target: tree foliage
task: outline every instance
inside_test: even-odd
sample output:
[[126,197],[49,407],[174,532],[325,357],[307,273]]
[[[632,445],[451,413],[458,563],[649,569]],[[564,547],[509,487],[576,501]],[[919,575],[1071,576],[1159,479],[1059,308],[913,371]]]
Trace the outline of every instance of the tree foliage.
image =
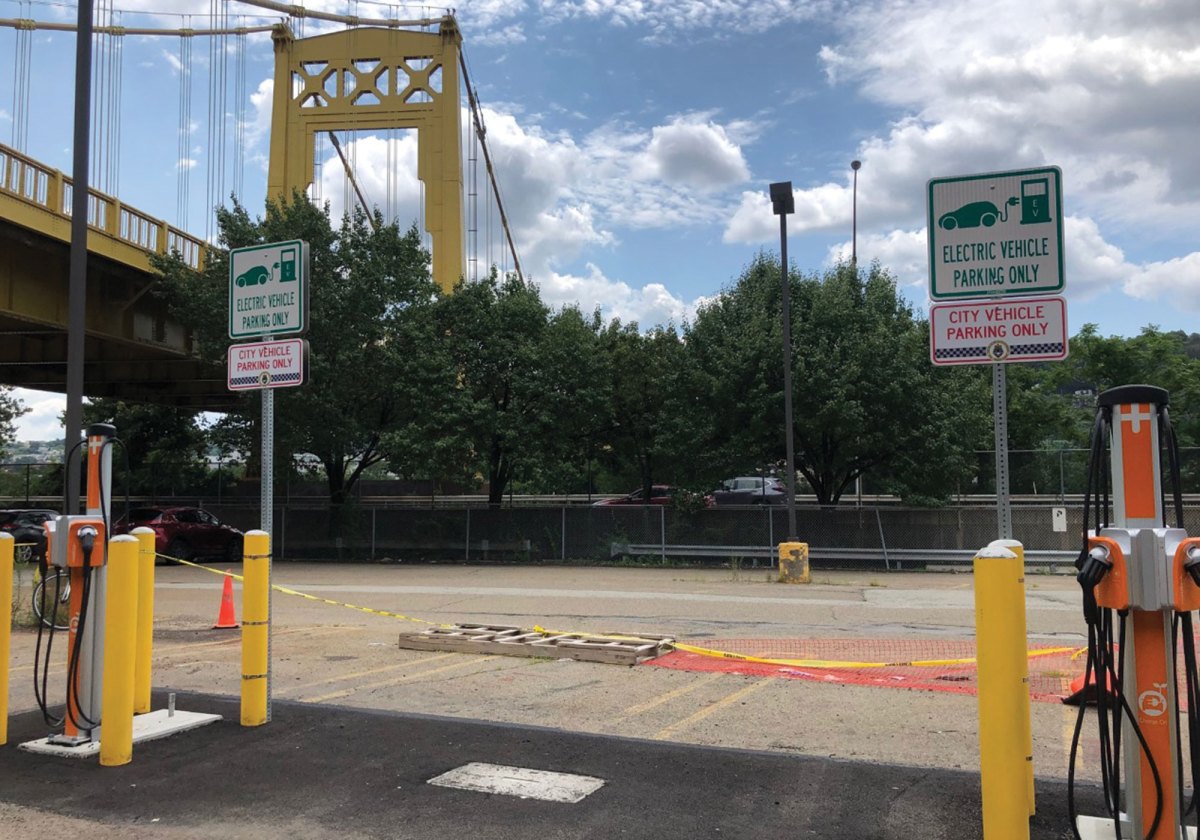
[[28,412],[28,408],[12,393],[12,389],[6,386],[0,386],[0,459],[6,455],[5,447],[15,439],[15,421]]

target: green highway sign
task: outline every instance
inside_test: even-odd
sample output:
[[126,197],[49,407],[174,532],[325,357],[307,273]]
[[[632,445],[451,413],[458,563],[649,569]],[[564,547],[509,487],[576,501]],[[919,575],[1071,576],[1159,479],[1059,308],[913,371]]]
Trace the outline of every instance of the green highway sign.
[[927,190],[930,297],[936,300],[1054,293],[1064,290],[1062,187],[1061,171],[1057,166],[929,180]]
[[229,319],[229,337],[235,339],[301,334],[307,330],[308,303],[309,246],[304,241],[295,240],[231,250],[230,255]]

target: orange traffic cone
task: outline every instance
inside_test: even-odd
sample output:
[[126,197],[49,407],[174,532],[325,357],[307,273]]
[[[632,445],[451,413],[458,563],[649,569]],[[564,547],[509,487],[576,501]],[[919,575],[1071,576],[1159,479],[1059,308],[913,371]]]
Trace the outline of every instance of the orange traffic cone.
[[[1085,675],[1081,674],[1071,681],[1068,695],[1062,698],[1063,703],[1069,705],[1076,705],[1087,704],[1094,705],[1098,703],[1098,688],[1094,672],[1091,672],[1085,685]],[[1106,674],[1105,684],[1106,692],[1110,698],[1116,698],[1116,693],[1112,683],[1111,676]]]
[[218,620],[211,629],[235,629],[240,626],[236,619],[234,609],[232,579],[228,574],[225,579]]

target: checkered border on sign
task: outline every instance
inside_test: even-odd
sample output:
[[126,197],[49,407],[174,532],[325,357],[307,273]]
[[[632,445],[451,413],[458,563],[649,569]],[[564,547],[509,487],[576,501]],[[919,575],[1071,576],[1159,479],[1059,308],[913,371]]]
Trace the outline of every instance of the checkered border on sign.
[[[291,383],[299,383],[302,379],[302,373],[287,373],[285,374],[272,374],[270,384],[275,385],[285,385]],[[233,387],[247,385],[257,384],[261,381],[259,375],[234,377],[229,380],[229,385]]]
[[[1017,356],[1061,354],[1064,350],[1064,345],[1061,341],[1052,343],[1042,343],[1010,346],[1009,356]],[[977,358],[984,359],[988,358],[987,346],[975,346],[937,349],[935,353],[935,359],[948,359]]]
[[935,354],[935,358],[942,359],[965,358],[984,358],[988,355],[986,346],[978,346],[976,347],[965,347],[937,349]]

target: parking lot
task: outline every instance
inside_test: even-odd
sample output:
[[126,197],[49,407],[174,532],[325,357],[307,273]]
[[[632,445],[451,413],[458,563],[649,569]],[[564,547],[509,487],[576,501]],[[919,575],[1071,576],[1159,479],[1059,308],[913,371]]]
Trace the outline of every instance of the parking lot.
[[[973,695],[656,667],[652,664],[629,667],[568,660],[399,649],[397,637],[439,623],[489,623],[582,632],[662,633],[699,646],[730,639],[856,639],[867,652],[880,640],[969,640],[973,634],[972,577],[968,574],[868,574],[815,572],[812,585],[779,585],[768,570],[276,564],[273,582],[323,599],[410,616],[412,621],[277,593],[273,595],[272,694],[278,702],[453,718],[465,722],[543,727],[576,735],[620,736],[657,744],[759,751],[779,755],[978,772],[976,699]],[[223,577],[188,567],[159,567],[156,594],[154,681],[156,689],[236,697],[239,689],[239,633],[210,629],[217,616]],[[1026,583],[1031,644],[1077,645],[1083,640],[1077,588],[1069,576],[1031,575]],[[1053,703],[1033,703],[1035,773],[1048,783],[1064,779],[1075,709]],[[32,709],[33,633],[13,637],[12,710]],[[1090,779],[1092,745],[1085,741],[1082,776]]]

